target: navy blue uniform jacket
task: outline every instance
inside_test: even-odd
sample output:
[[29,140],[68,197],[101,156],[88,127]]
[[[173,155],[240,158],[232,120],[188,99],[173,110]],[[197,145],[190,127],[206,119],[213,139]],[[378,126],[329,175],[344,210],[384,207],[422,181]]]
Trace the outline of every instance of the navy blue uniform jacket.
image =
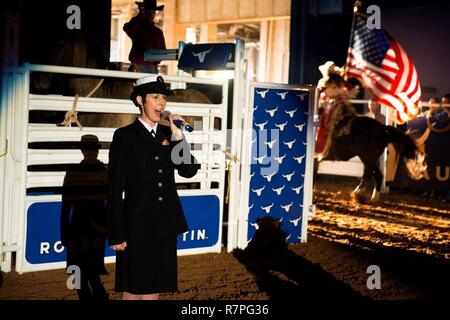
[[171,142],[171,130],[168,126],[159,125],[154,139],[140,121],[137,120],[133,123],[115,131],[109,154],[108,183],[108,216],[109,246],[127,241],[127,249],[116,253],[116,290],[140,294],[176,291],[176,243],[178,234],[186,232],[188,228],[177,192],[173,171],[177,169],[179,175],[188,178],[193,177],[200,167],[190,152],[186,139],[176,142]]

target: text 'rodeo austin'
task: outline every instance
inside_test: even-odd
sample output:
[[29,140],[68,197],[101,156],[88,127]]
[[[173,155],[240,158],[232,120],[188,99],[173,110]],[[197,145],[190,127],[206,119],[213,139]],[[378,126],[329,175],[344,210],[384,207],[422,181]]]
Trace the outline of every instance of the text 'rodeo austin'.
[[[180,236],[179,240],[183,242],[191,242],[207,240],[208,238],[207,234],[206,229],[198,229],[196,230],[190,230],[184,233]],[[53,253],[60,254],[64,252],[65,248],[60,240],[53,243],[45,241],[40,243],[40,247],[39,252],[42,256],[42,254],[48,254]],[[92,246],[91,242],[87,241],[85,246]]]

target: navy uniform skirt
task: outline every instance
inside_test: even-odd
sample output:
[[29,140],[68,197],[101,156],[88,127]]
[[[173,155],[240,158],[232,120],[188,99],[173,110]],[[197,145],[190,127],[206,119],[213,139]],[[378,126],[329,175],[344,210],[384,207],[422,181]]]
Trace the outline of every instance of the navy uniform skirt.
[[126,292],[134,294],[148,294],[174,292],[178,291],[177,264],[177,237],[172,237],[169,239],[159,239],[159,241],[145,245],[136,242],[132,240],[127,241],[127,246],[125,250],[116,252],[115,291],[120,292]]

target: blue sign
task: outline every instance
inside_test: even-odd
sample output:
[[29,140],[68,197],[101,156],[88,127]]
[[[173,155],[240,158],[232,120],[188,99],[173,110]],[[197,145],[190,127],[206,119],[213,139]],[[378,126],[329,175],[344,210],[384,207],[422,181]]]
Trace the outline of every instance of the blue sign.
[[[60,227],[61,215],[61,202],[43,202],[32,204],[29,208],[27,214],[27,231],[25,253],[26,260],[31,264],[40,264],[66,261],[66,250],[61,241]],[[218,197],[214,195],[207,195],[203,196],[186,196],[180,197],[181,201],[189,227],[189,231],[178,236],[178,249],[184,249],[210,247],[216,244],[219,239],[220,217],[220,202]],[[104,256],[114,256],[115,252],[108,247],[107,248]]]
[[392,187],[420,189],[450,190],[450,108],[442,108],[433,113],[428,111],[421,114],[407,124],[408,130],[416,135],[416,137],[424,139],[424,148],[426,155],[427,171],[427,175],[423,178],[419,180],[412,180],[406,173],[399,170],[396,173],[395,180],[387,185]]
[[249,199],[249,214],[248,241],[252,238],[257,229],[256,220],[270,215],[273,219],[281,220],[281,230],[287,234],[287,243],[296,243],[300,241],[301,237],[304,184],[306,161],[306,153],[309,94],[305,91],[290,89],[276,89],[256,87],[253,93],[253,127],[250,192]]
[[221,225],[220,216],[220,202],[218,197],[214,195],[203,196],[186,196],[180,197],[187,221],[189,229],[189,231],[178,236],[178,249],[182,249],[201,248],[214,246],[219,239],[219,229]]
[[230,43],[212,43],[210,44],[188,44],[184,46],[182,53],[179,59],[178,68],[184,70],[220,70],[227,69],[227,64],[234,52],[235,45]]

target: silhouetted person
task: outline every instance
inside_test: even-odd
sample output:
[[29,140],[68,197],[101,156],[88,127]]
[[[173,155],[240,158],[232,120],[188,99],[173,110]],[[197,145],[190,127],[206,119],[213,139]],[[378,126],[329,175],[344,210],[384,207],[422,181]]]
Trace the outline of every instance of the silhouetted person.
[[163,10],[164,5],[158,6],[156,4],[156,0],[145,0],[142,2],[136,2],[139,9],[138,15],[132,18],[129,22],[124,25],[123,29],[132,41],[132,47],[129,55],[129,59],[132,64],[131,69],[133,71],[140,72],[157,73],[158,71],[157,66],[160,61],[144,61],[144,52],[149,49],[166,49],[164,36],[162,30],[157,27],[154,22],[156,11]]
[[97,136],[91,135],[83,135],[81,142],[81,148],[84,158],[73,170],[68,170],[65,177],[62,201],[61,224],[61,240],[67,251],[67,267],[74,265],[79,266],[81,273],[81,288],[77,292],[80,300],[107,300],[108,296],[102,284],[100,275],[107,274],[104,263],[104,258],[106,242],[106,206],[107,170],[104,164],[97,159],[100,146]]

